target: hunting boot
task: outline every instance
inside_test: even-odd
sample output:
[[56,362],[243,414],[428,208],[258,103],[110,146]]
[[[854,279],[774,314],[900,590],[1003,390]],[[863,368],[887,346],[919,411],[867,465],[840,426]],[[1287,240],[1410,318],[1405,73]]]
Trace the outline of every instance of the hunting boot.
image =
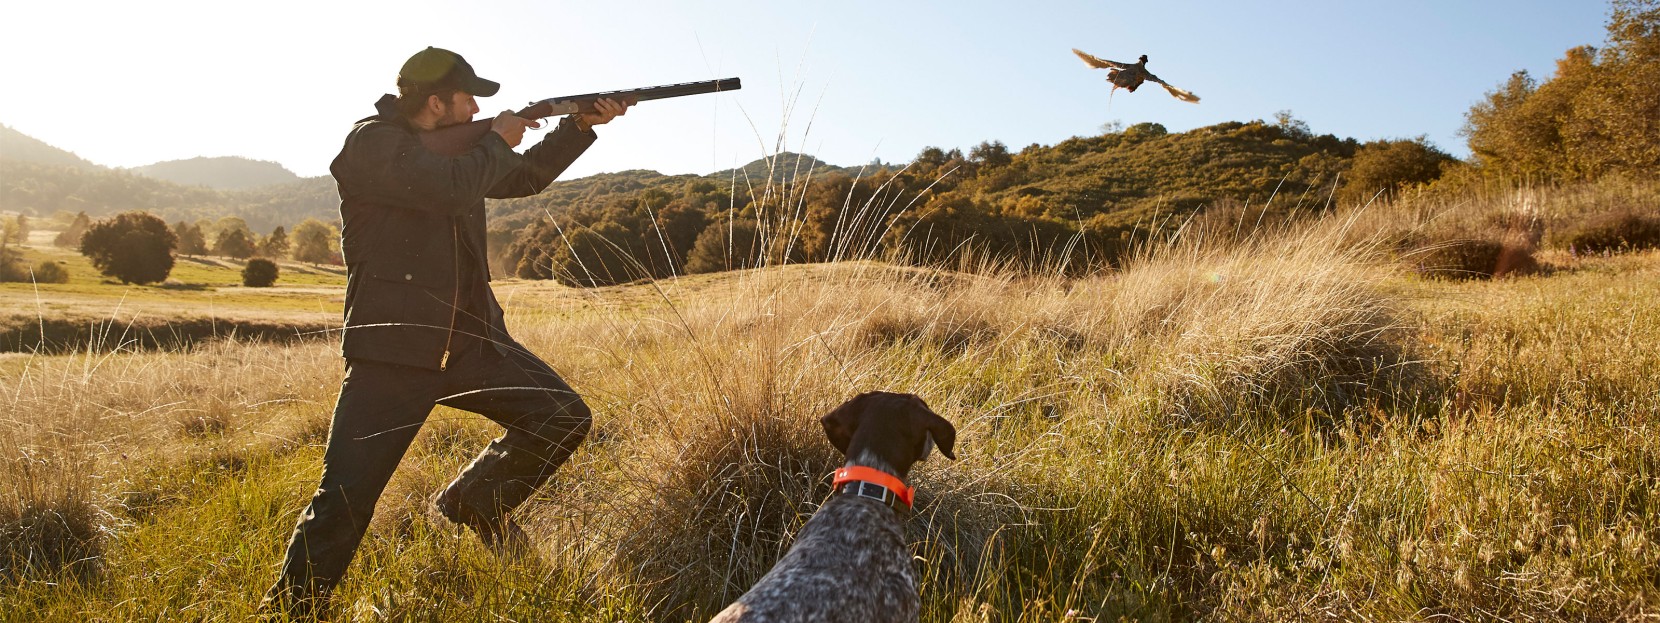
[[437,511],[450,521],[471,528],[487,547],[500,554],[529,547],[528,535],[510,516],[511,512],[525,502],[552,474],[570,453],[557,446],[543,452],[536,452],[507,445],[498,440],[491,443],[435,500],[434,505]]

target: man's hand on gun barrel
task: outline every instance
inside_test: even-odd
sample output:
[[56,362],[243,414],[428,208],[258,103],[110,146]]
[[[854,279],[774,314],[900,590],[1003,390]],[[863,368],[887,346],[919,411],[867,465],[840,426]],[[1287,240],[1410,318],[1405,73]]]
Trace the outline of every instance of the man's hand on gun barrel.
[[[632,102],[625,100],[620,101],[608,98],[595,100],[594,107],[596,111],[592,113],[580,113],[576,116],[578,128],[584,131],[590,130],[593,126],[605,124],[618,117],[624,115]],[[520,118],[512,111],[504,111],[492,120],[491,130],[501,135],[511,147],[516,148],[522,141],[526,128],[541,128],[540,121]]]
[[627,100],[617,100],[609,98],[603,98],[595,101],[596,113],[582,113],[578,115],[579,129],[588,129],[593,126],[607,123],[617,117],[625,114],[628,107],[634,103]]

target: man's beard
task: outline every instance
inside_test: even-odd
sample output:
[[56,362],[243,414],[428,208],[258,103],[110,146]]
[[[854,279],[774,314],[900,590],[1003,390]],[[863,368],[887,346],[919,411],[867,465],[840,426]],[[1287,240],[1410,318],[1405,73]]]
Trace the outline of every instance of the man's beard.
[[468,123],[472,121],[470,115],[463,117],[460,112],[460,108],[450,107],[445,110],[443,114],[435,123],[435,128],[441,128]]

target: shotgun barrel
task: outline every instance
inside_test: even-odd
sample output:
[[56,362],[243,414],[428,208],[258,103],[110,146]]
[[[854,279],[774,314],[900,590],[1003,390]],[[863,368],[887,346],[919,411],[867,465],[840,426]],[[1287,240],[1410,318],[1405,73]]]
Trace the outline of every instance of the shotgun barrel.
[[[723,79],[557,97],[534,102],[514,114],[524,119],[540,119],[556,115],[595,112],[594,104],[597,100],[606,98],[634,103],[645,101],[741,89],[741,80],[735,77]],[[482,119],[421,133],[420,137],[424,146],[429,150],[447,156],[454,156],[468,151],[490,130],[492,119]]]

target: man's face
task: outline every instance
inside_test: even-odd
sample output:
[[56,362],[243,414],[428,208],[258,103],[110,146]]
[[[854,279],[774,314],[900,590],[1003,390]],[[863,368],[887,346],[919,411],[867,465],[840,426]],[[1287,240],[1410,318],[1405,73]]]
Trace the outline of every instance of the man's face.
[[462,91],[455,91],[447,104],[440,102],[441,113],[436,122],[436,127],[443,127],[471,122],[470,121],[480,110],[473,95]]

